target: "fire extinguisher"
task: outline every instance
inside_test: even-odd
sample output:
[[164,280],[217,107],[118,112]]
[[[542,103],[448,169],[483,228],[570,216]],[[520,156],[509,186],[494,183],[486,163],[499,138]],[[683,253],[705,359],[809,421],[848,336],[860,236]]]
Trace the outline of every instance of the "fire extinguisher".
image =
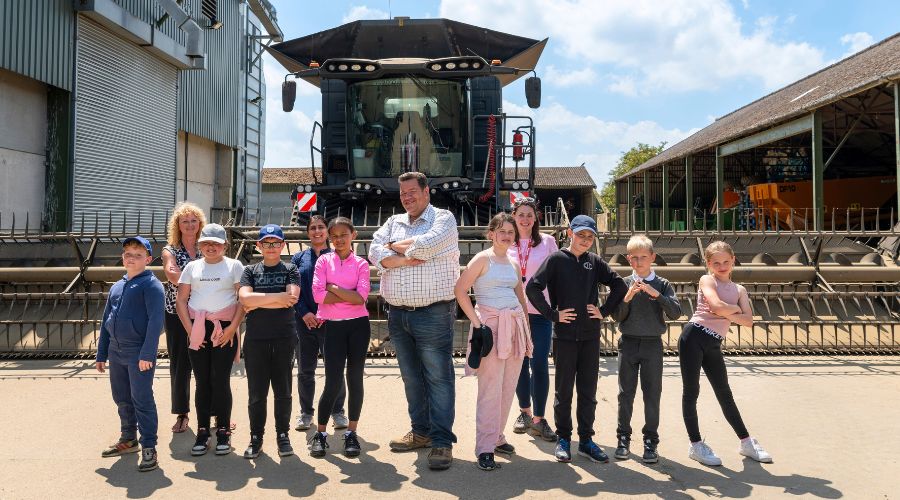
[[524,160],[523,135],[517,128],[513,134],[512,142],[513,146],[513,160],[517,162]]

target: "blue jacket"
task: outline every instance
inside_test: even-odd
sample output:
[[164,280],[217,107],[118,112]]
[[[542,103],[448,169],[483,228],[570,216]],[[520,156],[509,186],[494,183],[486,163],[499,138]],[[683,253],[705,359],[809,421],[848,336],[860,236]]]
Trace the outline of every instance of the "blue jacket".
[[313,298],[312,285],[314,270],[317,258],[333,250],[327,247],[316,258],[311,247],[299,252],[295,253],[292,258],[292,262],[298,269],[300,276],[300,286],[301,290],[299,300],[294,306],[298,321],[307,313],[312,312],[313,314],[317,313],[318,305]]
[[96,361],[107,362],[110,347],[121,357],[130,360],[156,361],[159,339],[164,324],[164,291],[162,285],[149,269],[130,279],[126,276],[112,286],[103,316]]

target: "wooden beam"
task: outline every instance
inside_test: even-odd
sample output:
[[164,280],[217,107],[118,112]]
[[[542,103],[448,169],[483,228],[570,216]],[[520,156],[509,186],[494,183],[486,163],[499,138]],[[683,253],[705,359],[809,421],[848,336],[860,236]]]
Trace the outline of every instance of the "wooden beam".
[[669,223],[669,181],[668,177],[669,177],[668,165],[664,163],[661,167],[662,171],[662,178],[661,191],[662,199],[661,203],[662,209],[662,219],[661,217],[662,225],[661,230],[667,230]]
[[686,210],[685,214],[686,222],[686,227],[689,231],[693,229],[693,188],[692,165],[692,156],[688,154],[685,158],[685,198]]
[[720,148],[716,148],[715,171],[716,195],[716,228],[719,233],[723,230],[724,191],[724,167],[725,159],[720,153]]

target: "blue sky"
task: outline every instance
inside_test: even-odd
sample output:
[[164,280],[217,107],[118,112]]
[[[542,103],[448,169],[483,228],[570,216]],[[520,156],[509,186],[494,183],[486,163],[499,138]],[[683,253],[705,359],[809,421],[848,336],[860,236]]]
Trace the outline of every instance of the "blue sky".
[[[443,17],[536,39],[551,38],[536,69],[543,82],[543,105],[538,111],[526,108],[522,81],[504,88],[504,108],[507,113],[532,115],[538,128],[537,162],[539,166],[586,165],[599,186],[604,182],[621,153],[638,142],[674,144],[716,118],[898,32],[900,2],[881,0],[842,1],[678,0],[639,0],[617,1],[581,0],[451,0],[433,1],[387,0],[314,2],[305,0],[270,0],[277,9],[279,23],[287,39],[300,37],[358,19],[387,18],[389,14],[414,18]],[[313,123],[321,118],[319,89],[299,81],[296,108],[290,115],[281,112],[280,85],[286,70],[266,55],[267,93],[266,167],[304,167],[309,165],[308,143]]]

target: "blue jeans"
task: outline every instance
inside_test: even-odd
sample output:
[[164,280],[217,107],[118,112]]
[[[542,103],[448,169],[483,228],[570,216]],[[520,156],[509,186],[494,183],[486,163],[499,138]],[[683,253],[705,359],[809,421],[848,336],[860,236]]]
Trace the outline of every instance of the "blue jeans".
[[517,386],[516,391],[520,409],[531,407],[533,416],[544,416],[549,392],[549,355],[552,338],[552,322],[539,314],[529,314],[529,320],[533,345],[533,357],[524,359]]
[[456,311],[456,302],[434,305],[412,311],[407,311],[391,306],[388,316],[388,325],[391,341],[394,345],[408,403],[408,410],[414,434],[431,437],[433,447],[450,448],[457,439],[452,430],[455,414],[455,377],[452,359],[453,327]]
[[157,444],[158,419],[156,406],[153,393],[153,384],[156,362],[153,368],[145,371],[139,371],[137,354],[131,354],[119,353],[111,348],[109,355],[108,364],[109,376],[113,399],[117,406],[121,425],[121,437],[128,439],[136,438],[137,431],[140,430],[140,443],[143,448],[155,448]]

